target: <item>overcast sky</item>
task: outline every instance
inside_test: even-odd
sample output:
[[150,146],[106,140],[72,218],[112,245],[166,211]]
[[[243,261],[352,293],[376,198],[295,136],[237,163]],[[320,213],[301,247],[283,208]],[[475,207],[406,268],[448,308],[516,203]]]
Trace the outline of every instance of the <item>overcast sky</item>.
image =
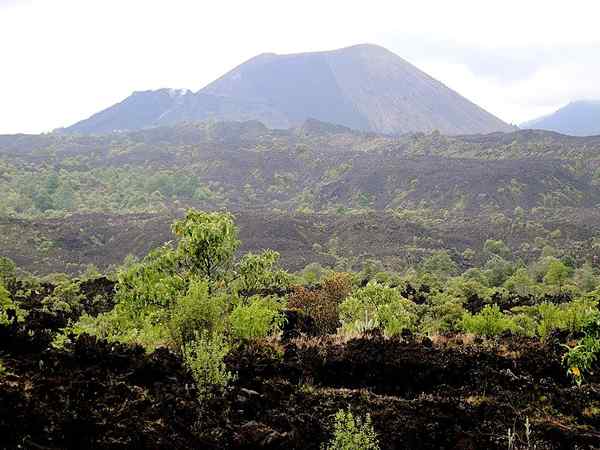
[[0,0],[0,133],[42,132],[69,125],[121,100],[133,91],[165,87],[198,89],[243,61],[262,52],[288,53],[332,49],[366,42],[383,45],[507,122],[518,123],[552,111],[575,99],[600,97],[600,2],[593,0],[448,1],[308,0]]

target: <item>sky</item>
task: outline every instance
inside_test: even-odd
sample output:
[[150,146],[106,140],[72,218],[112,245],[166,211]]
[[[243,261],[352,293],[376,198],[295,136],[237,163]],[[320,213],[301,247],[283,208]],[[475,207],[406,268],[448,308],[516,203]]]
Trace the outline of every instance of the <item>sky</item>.
[[262,52],[290,53],[333,49],[363,43],[372,43],[386,47],[469,99],[507,122],[516,124],[552,112],[575,99],[600,99],[600,2],[593,0],[519,0],[488,1],[466,0],[368,0],[301,0],[0,0],[0,134],[24,132],[38,133],[69,125],[122,100],[134,91],[167,87],[197,90],[242,62]]

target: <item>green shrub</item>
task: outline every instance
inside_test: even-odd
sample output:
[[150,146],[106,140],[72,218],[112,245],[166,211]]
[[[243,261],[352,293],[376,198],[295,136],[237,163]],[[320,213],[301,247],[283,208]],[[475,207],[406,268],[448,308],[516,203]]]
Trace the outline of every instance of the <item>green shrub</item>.
[[214,281],[222,279],[227,271],[231,269],[233,257],[240,243],[237,237],[237,229],[235,225],[233,216],[229,213],[223,212],[206,212],[189,209],[183,219],[175,221],[172,226],[173,233],[178,236],[180,240],[176,251],[179,263],[185,267],[191,272],[198,273],[210,280]]
[[228,298],[223,294],[219,294],[209,295],[209,289],[207,281],[199,279],[192,279],[189,285],[186,293],[178,298],[170,313],[169,327],[173,340],[178,348],[190,341],[194,339],[197,332],[204,331],[211,333],[217,332],[222,333],[224,328],[228,310]]
[[26,311],[19,307],[19,305],[12,300],[8,291],[4,287],[0,282],[0,325],[6,325],[11,324],[12,320],[8,318],[10,317],[9,311],[12,311],[14,314],[14,319],[18,322],[22,322],[27,315]]
[[509,317],[502,313],[497,305],[486,305],[480,313],[474,315],[467,312],[463,316],[460,326],[465,332],[487,337],[493,337],[498,335],[505,331],[514,331],[516,328],[514,321]]
[[266,250],[260,254],[247,253],[241,259],[238,265],[237,271],[239,275],[239,279],[238,283],[242,291],[249,292],[256,292],[260,290],[275,289],[273,288],[283,289],[287,288],[291,282],[291,276],[282,270],[274,268],[279,258],[279,253],[271,250]]
[[255,296],[250,298],[234,307],[229,317],[230,331],[233,338],[243,341],[249,341],[263,338],[276,333],[280,330],[284,323],[285,319],[282,313],[283,305],[275,299],[270,297],[264,298]]
[[437,277],[443,279],[453,276],[457,274],[457,266],[446,250],[438,250],[424,260],[421,264],[421,271],[424,272],[433,274]]
[[53,314],[62,314],[79,316],[83,309],[81,302],[84,298],[83,294],[81,293],[79,283],[74,281],[66,280],[56,285],[51,295],[45,298],[42,302],[44,310]]
[[582,339],[573,347],[566,346],[568,350],[566,354],[563,357],[563,363],[568,368],[568,372],[574,379],[579,386],[582,383],[585,373],[589,372],[600,354],[600,336],[588,335]]
[[541,290],[533,279],[529,275],[529,274],[525,268],[519,268],[503,283],[503,287],[511,293],[524,297],[527,296],[534,296],[539,295]]
[[[76,323],[64,330],[63,334],[67,335],[71,333],[76,336],[84,333],[113,342],[117,342],[140,345],[150,352],[159,347],[168,345],[172,341],[172,336],[169,332],[167,311],[162,309],[147,309],[144,314],[132,315],[130,309],[125,305],[117,304],[112,311],[93,317],[84,313]],[[64,343],[60,337],[55,340],[54,344],[58,346]]]
[[367,414],[364,420],[359,417],[355,418],[351,411],[340,410],[336,413],[334,427],[333,436],[327,444],[321,447],[325,450],[379,450],[379,445],[376,433],[375,433],[370,416]]
[[463,300],[453,296],[445,292],[437,292],[432,295],[430,295],[423,311],[421,322],[421,330],[430,334],[452,331],[458,331],[460,322],[465,312],[463,305]]
[[116,302],[127,306],[133,314],[143,314],[148,307],[169,307],[186,289],[186,279],[177,272],[177,255],[169,245],[152,250],[142,261],[128,264],[118,270],[117,277],[116,294],[115,298]]
[[199,398],[203,399],[210,396],[214,390],[223,390],[233,378],[233,374],[227,370],[224,359],[230,349],[222,334],[216,333],[209,333],[204,331],[195,336],[197,338],[183,346],[183,355],[185,363],[194,378]]
[[6,257],[0,257],[0,284],[10,289],[15,283],[17,278],[16,273],[16,266],[14,262],[10,259]]
[[401,296],[397,289],[389,287],[370,281],[365,287],[357,290],[340,305],[340,321],[344,330],[350,332],[363,332],[381,326],[388,335],[400,333],[403,328],[414,329],[417,318],[414,304]]

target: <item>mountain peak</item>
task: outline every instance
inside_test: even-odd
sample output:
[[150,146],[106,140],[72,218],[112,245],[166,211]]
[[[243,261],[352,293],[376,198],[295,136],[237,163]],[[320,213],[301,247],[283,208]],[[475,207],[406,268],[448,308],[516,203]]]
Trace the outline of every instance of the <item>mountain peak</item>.
[[539,129],[553,131],[563,134],[577,136],[587,136],[600,135],[600,100],[588,99],[574,100],[551,114],[523,123],[520,127],[531,129]]
[[161,90],[136,93],[118,104],[70,127],[67,131],[100,133],[126,129],[135,129],[193,121],[215,120],[236,121],[258,120],[272,128],[286,128],[299,127],[309,118],[358,130],[391,134],[438,130],[445,134],[470,134],[512,130],[513,128],[485,111],[388,50],[378,45],[366,43],[335,50],[281,55],[263,52],[238,66],[196,93],[185,90]]

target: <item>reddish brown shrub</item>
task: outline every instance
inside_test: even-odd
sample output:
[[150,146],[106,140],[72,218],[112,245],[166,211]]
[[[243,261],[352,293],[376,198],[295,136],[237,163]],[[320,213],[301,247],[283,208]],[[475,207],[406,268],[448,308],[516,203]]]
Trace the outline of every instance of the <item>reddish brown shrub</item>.
[[347,273],[333,273],[323,280],[320,286],[313,288],[307,288],[300,286],[295,288],[288,298],[288,307],[300,310],[307,314],[313,318],[317,329],[322,335],[335,333],[337,329],[340,325],[338,315],[338,306],[350,293],[352,289],[352,282],[351,275]]

